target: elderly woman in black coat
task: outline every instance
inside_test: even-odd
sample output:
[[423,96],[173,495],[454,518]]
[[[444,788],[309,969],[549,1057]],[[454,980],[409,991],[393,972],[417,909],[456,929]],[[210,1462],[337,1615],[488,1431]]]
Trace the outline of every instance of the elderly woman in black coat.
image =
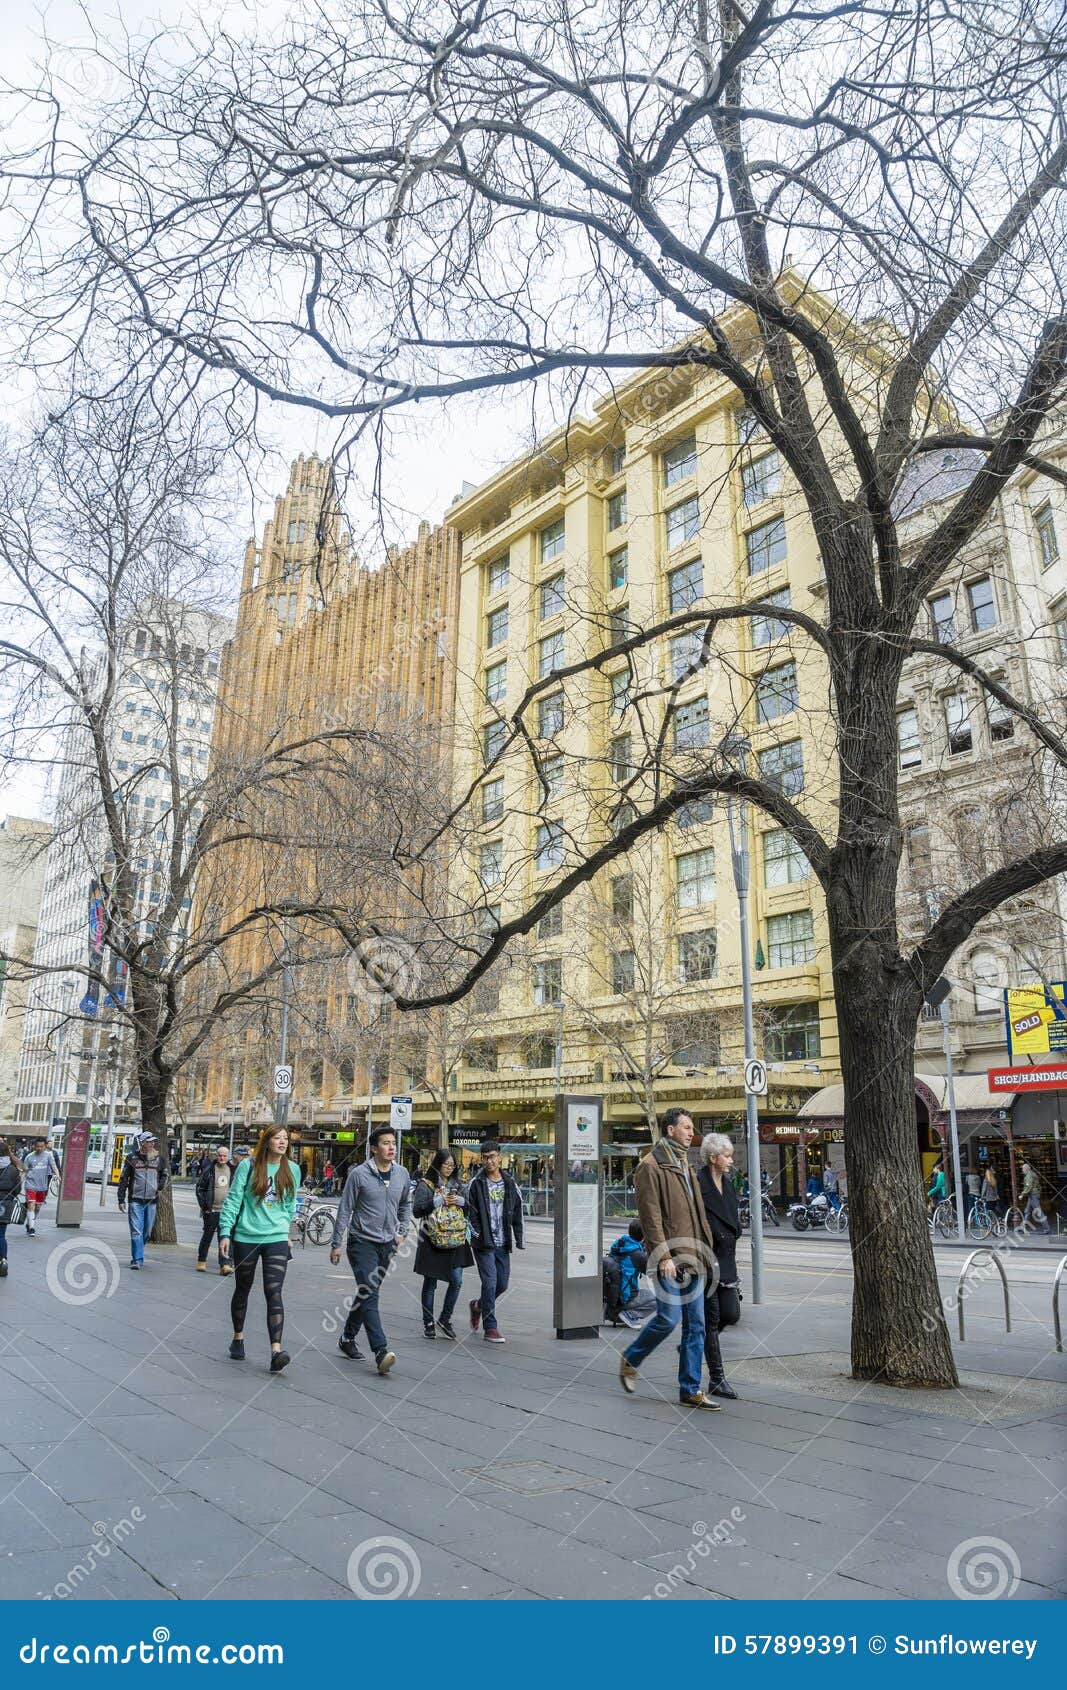
[[725,1378],[718,1335],[723,1327],[736,1324],[740,1317],[740,1286],[736,1261],[736,1245],[742,1231],[736,1193],[730,1174],[733,1162],[733,1143],[725,1134],[709,1133],[701,1141],[698,1183],[706,1216],[710,1225],[718,1271],[705,1299],[705,1356],[709,1370],[709,1393],[723,1398],[736,1399],[737,1394]]
[[[461,1288],[463,1269],[473,1264],[473,1255],[467,1237],[467,1200],[465,1187],[459,1177],[455,1158],[448,1148],[437,1150],[415,1189],[412,1202],[413,1215],[419,1222],[420,1239],[414,1263],[414,1272],[424,1278],[421,1297],[425,1338],[434,1339],[438,1331],[447,1339],[457,1339],[451,1319]],[[438,1280],[445,1280],[447,1287],[440,1316],[435,1322],[433,1305]]]

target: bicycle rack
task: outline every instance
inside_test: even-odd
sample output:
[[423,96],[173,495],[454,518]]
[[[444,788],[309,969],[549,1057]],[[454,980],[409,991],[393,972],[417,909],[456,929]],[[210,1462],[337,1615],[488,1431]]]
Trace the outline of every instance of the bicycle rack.
[[1005,1331],[1010,1334],[1011,1328],[1009,1288],[1004,1267],[997,1250],[987,1247],[972,1251],[964,1264],[957,1283],[956,1296],[960,1342],[965,1341],[963,1291],[967,1275],[971,1267],[979,1257],[988,1256],[996,1267],[1001,1279],[1004,1299]]
[[1052,1297],[1054,1329],[1056,1342],[1055,1346],[1057,1351],[1062,1353],[1064,1348],[1059,1307],[1059,1294],[1061,1281],[1067,1262],[1067,1254],[1060,1259],[1054,1279]]

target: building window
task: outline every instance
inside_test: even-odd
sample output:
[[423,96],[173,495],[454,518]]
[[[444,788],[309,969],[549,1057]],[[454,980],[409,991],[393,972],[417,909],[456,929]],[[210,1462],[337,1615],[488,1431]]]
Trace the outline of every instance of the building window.
[[705,1026],[703,1037],[690,1041],[675,1048],[672,1053],[671,1059],[674,1066],[685,1069],[698,1069],[707,1070],[715,1068],[720,1063],[720,1042],[719,1029],[713,1025]]
[[973,743],[970,700],[962,693],[957,692],[947,695],[944,701],[944,706],[949,749],[951,754],[958,754],[971,751]]
[[714,929],[703,929],[680,935],[678,940],[679,956],[679,977],[683,984],[714,979],[716,971],[716,933]]
[[1033,517],[1042,569],[1046,569],[1058,560],[1060,556],[1056,524],[1050,503],[1045,503],[1035,511]]
[[557,868],[562,864],[564,851],[561,825],[555,821],[539,825],[536,832],[535,865],[539,872],[545,872]]
[[1000,963],[995,953],[987,949],[974,951],[968,962],[968,971],[973,982],[975,1011],[978,1016],[1002,1015],[1004,1008],[1003,992],[1007,982],[1003,975]]
[[696,445],[695,436],[690,435],[664,451],[662,459],[664,484],[668,489],[696,473]]
[[625,444],[617,444],[610,449],[609,463],[610,472],[613,477],[621,473],[625,464]]
[[487,564],[487,594],[491,596],[507,587],[510,579],[510,558],[508,553]]
[[634,624],[630,620],[628,606],[623,605],[610,610],[608,618],[608,643],[613,646],[630,638],[635,632]]
[[635,956],[631,950],[612,953],[611,967],[612,993],[618,995],[630,993],[634,990],[635,980]]
[[793,837],[784,829],[774,829],[763,835],[764,886],[770,888],[803,882],[810,877],[810,863]]
[[472,1044],[469,1051],[467,1065],[471,1070],[484,1072],[496,1072],[498,1065],[498,1048],[495,1041],[485,1041]]
[[990,738],[993,743],[1009,741],[1014,737],[1015,722],[1013,714],[1009,708],[990,695],[986,696],[986,712]]
[[538,646],[538,673],[540,678],[546,678],[564,666],[564,633],[560,631],[541,640]]
[[613,713],[620,714],[628,708],[630,702],[631,672],[627,669],[611,674],[610,681]]
[[564,783],[564,759],[562,754],[554,754],[541,759],[541,768],[549,800],[562,792]]
[[814,960],[815,952],[812,917],[810,909],[768,917],[768,965],[772,968],[783,968],[800,966]]
[[536,926],[536,936],[539,941],[562,936],[563,926],[563,903],[558,903],[541,917]]
[[609,531],[613,531],[624,525],[627,520],[627,498],[625,488],[610,497],[607,504],[607,525]]
[[483,730],[483,747],[485,763],[490,763],[503,749],[507,733],[506,724],[498,721],[488,724]]
[[699,504],[696,497],[692,497],[669,509],[666,514],[666,540],[668,550],[672,550],[696,537],[700,526]]
[[756,688],[756,698],[758,721],[765,723],[791,713],[799,708],[799,699],[795,664],[791,662],[767,671],[759,678]]
[[634,910],[633,883],[631,874],[623,874],[614,878],[611,883],[611,904],[613,917],[618,921],[628,923],[632,921]]
[[916,886],[930,886],[932,879],[931,837],[929,825],[916,823],[905,830],[905,849],[910,878]]
[[760,776],[769,785],[788,797],[796,796],[804,790],[803,752],[801,740],[795,740],[772,746],[759,753],[758,760]]
[[502,841],[494,841],[482,847],[479,866],[479,878],[481,885],[485,888],[500,884],[502,880]]
[[1067,663],[1067,617],[1060,617],[1055,624],[1056,645],[1059,657]]
[[499,904],[484,906],[477,916],[478,930],[481,937],[491,939],[499,928],[501,921],[501,908]]
[[819,1012],[818,1003],[808,1003],[777,1009],[768,1009],[764,1032],[764,1046],[768,1062],[796,1062],[816,1059],[821,1055]]
[[707,699],[703,698],[677,708],[674,720],[674,745],[676,750],[687,750],[705,747],[710,743],[709,703]]
[[692,800],[680,807],[675,814],[675,820],[680,831],[685,831],[712,821],[714,814],[714,800],[710,797],[704,797],[696,800]]
[[486,619],[486,644],[490,649],[506,642],[508,637],[508,609],[506,605],[489,613]]
[[523,1051],[524,1066],[531,1070],[542,1070],[554,1068],[556,1061],[556,1040],[550,1035],[541,1035],[526,1041]]
[[787,554],[785,520],[781,516],[747,531],[745,535],[746,557],[749,575],[755,575],[785,561]]
[[289,523],[288,532],[288,544],[295,544],[303,543],[306,531],[306,525],[305,521],[299,520],[294,520]]
[[672,638],[670,644],[670,668],[672,680],[676,683],[681,681],[702,667],[706,661],[703,650],[703,633],[697,629],[690,629]]
[[920,767],[922,763],[922,751],[918,712],[915,707],[911,706],[897,713],[897,736],[899,768],[903,770]]
[[957,637],[953,594],[946,592],[933,597],[929,602],[932,636],[937,643],[954,643]]
[[[788,635],[791,624],[763,615],[756,615],[751,620],[751,639],[753,647],[757,649],[772,644],[777,640]],[[784,608],[791,608],[791,590],[787,587],[767,596],[766,603]]]
[[754,411],[750,407],[746,407],[738,413],[738,436],[742,445],[750,445],[766,438],[766,430]]
[[540,699],[538,706],[538,725],[540,737],[550,739],[562,731],[564,720],[564,703],[563,694],[559,692]]
[[715,865],[715,853],[709,848],[681,854],[676,859],[676,881],[678,906],[682,909],[691,909],[715,902],[716,896]]
[[997,618],[993,586],[991,578],[987,576],[967,584],[967,593],[972,631],[977,633],[995,626]]
[[490,666],[485,670],[485,697],[488,702],[495,703],[504,699],[506,695],[507,681],[507,662],[503,661]]
[[502,777],[486,783],[482,789],[482,820],[487,823],[499,820],[504,815],[504,782]]
[[540,1007],[558,1006],[562,1001],[562,967],[560,959],[547,959],[534,964],[533,973],[533,994],[535,1006]]
[[338,1088],[340,1094],[346,1096],[351,1095],[353,1090],[355,1065],[352,1059],[346,1057],[339,1061],[337,1070]]
[[563,554],[565,543],[565,520],[561,518],[542,529],[540,535],[540,554],[541,562],[545,563]]
[[668,576],[668,592],[669,608],[672,613],[683,611],[699,601],[704,595],[702,564],[701,559],[695,559],[685,565],[671,572]]
[[634,822],[636,813],[633,804],[628,801],[623,801],[616,808],[610,819],[610,825],[613,835],[617,837]]
[[624,587],[628,582],[628,547],[624,546],[609,553],[608,560],[608,582],[609,590],[613,591]]
[[772,451],[746,463],[742,466],[742,496],[745,507],[750,507],[781,491],[781,465],[777,451]]
[[630,778],[633,772],[632,751],[632,736],[628,734],[613,737],[610,746],[610,763],[612,780],[621,785]]
[[561,574],[542,584],[540,591],[540,612],[541,620],[546,620],[562,612],[564,605],[564,576]]

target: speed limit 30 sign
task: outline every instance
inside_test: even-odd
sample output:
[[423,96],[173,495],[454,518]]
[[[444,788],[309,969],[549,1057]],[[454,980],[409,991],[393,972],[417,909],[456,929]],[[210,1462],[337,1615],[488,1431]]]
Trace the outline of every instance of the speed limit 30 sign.
[[277,1065],[274,1069],[274,1090],[276,1095],[286,1095],[291,1094],[293,1087],[293,1068],[289,1065]]

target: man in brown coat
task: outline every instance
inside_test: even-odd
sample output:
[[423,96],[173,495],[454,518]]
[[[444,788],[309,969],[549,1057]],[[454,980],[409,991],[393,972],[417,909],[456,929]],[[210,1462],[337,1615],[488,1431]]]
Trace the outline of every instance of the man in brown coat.
[[704,1341],[704,1294],[707,1277],[714,1269],[713,1240],[694,1175],[689,1166],[687,1152],[694,1135],[694,1122],[685,1111],[674,1107],[665,1113],[662,1124],[664,1137],[639,1164],[635,1177],[637,1204],[658,1309],[620,1359],[620,1380],[624,1390],[633,1394],[639,1365],[682,1322],[682,1339],[679,1352],[679,1400],[683,1405],[717,1411],[721,1403],[700,1391]]

